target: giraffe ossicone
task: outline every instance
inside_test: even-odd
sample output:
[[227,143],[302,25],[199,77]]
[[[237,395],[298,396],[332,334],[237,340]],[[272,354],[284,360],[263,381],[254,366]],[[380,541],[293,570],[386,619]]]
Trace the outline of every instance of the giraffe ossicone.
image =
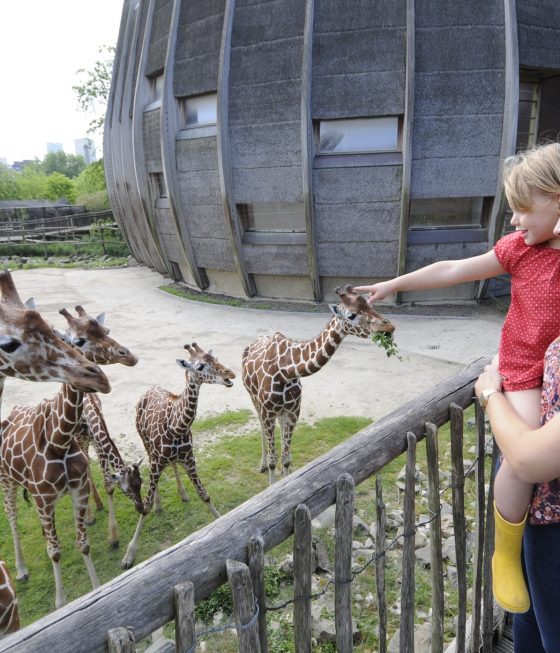
[[211,501],[209,495],[199,479],[193,449],[191,426],[196,415],[199,392],[202,384],[224,385],[231,388],[235,374],[223,365],[210,352],[206,352],[195,342],[183,346],[190,354],[190,360],[176,359],[177,364],[185,371],[186,386],[180,395],[174,394],[160,386],[153,386],[140,398],[136,408],[136,427],[148,454],[150,466],[149,488],[144,501],[144,513],[140,517],[134,534],[121,564],[122,568],[129,569],[134,563],[138,548],[138,544],[144,521],[155,501],[155,511],[161,511],[161,504],[157,486],[163,470],[169,465],[173,466],[180,496],[184,502],[188,499],[177,465],[182,466],[193,484],[199,496],[208,506],[214,516],[219,518],[219,514]]
[[274,433],[277,420],[280,424],[281,434],[281,458],[283,476],[289,474],[291,461],[291,438],[300,413],[302,392],[301,378],[318,372],[331,358],[347,335],[366,338],[375,332],[393,333],[394,325],[371,307],[363,296],[356,293],[351,285],[339,287],[334,290],[340,299],[339,303],[329,305],[332,316],[323,330],[313,339],[301,342],[293,340],[278,332],[271,336],[261,336],[244,349],[242,356],[242,374],[243,382],[253,402],[261,424],[262,451],[260,472],[269,471],[269,484],[274,483],[277,458]]

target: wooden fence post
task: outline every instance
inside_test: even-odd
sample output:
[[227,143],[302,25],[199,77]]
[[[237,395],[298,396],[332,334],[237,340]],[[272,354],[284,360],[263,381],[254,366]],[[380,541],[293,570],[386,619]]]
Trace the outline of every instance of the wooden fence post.
[[195,633],[195,615],[194,592],[194,586],[192,582],[187,582],[179,584],[174,587],[175,617],[175,630],[176,650],[180,652],[188,651],[194,646],[196,638]]
[[266,600],[264,578],[264,542],[261,535],[255,535],[250,538],[248,546],[248,560],[253,590],[259,606],[259,616],[258,618],[261,653],[268,653],[268,648],[266,616]]
[[456,404],[450,403],[450,425],[452,472],[452,502],[456,557],[458,588],[458,618],[456,642],[456,653],[465,653],[467,600],[466,555],[466,525],[464,509],[464,479],[463,456],[463,409]]
[[428,507],[430,519],[431,570],[432,590],[432,630],[431,653],[441,653],[443,649],[444,619],[444,592],[441,517],[441,508],[438,453],[438,433],[436,425],[427,422],[426,429],[427,469],[428,481]]
[[385,575],[386,559],[385,555],[386,541],[386,517],[385,504],[383,503],[382,486],[382,479],[379,473],[376,477],[376,527],[375,548],[376,562],[375,566],[376,572],[377,605],[378,609],[378,653],[386,653],[387,649],[387,612],[385,592]]
[[258,622],[255,613],[256,603],[251,585],[250,574],[247,565],[235,560],[227,559],[226,566],[228,579],[232,593],[234,610],[236,619],[239,648],[243,653],[260,653],[260,648]]
[[110,629],[108,632],[108,653],[135,653],[135,640],[133,631],[130,628],[120,627],[118,628]]
[[311,603],[312,559],[312,540],[310,512],[306,505],[301,504],[295,509],[293,559],[294,583],[293,621],[295,653],[311,653]]
[[336,485],[335,544],[335,620],[337,653],[352,653],[352,610],[351,587],[352,577],[351,573],[352,559],[352,537],[354,506],[354,480],[349,474],[345,473],[338,477]]
[[414,626],[415,604],[415,578],[414,574],[415,558],[415,497],[416,475],[416,436],[411,432],[407,432],[407,439],[408,446],[407,453],[404,505],[404,534],[401,593],[400,649],[400,653],[409,653],[414,650]]

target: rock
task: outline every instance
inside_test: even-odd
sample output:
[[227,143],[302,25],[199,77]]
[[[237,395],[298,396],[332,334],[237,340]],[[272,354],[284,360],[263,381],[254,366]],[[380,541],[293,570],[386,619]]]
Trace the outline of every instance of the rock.
[[315,529],[328,528],[334,526],[335,520],[335,516],[336,506],[334,503],[312,520],[312,528]]
[[365,522],[357,515],[353,515],[353,533],[361,535],[369,535],[369,528]]
[[455,566],[457,562],[456,558],[455,543],[455,536],[451,536],[443,542],[442,548],[442,552],[443,558],[449,560]]
[[417,560],[425,567],[430,567],[431,563],[431,544],[429,543],[423,547],[416,550],[415,553],[416,560]]
[[290,576],[293,575],[293,555],[289,554],[290,555],[287,555],[285,559],[280,563],[279,568],[282,572]]
[[[426,622],[414,628],[414,651],[409,653],[431,653],[431,626],[429,622]],[[388,653],[399,653],[400,649],[400,632],[397,630],[390,642],[387,649]]]
[[[312,616],[312,635],[317,641],[319,643],[328,641],[332,642],[336,642],[336,631],[334,622],[329,620]],[[353,643],[358,644],[361,637],[355,621],[352,620]]]
[[313,536],[312,541],[312,551],[314,570],[321,572],[328,572],[330,568],[326,547],[324,543],[317,537]]

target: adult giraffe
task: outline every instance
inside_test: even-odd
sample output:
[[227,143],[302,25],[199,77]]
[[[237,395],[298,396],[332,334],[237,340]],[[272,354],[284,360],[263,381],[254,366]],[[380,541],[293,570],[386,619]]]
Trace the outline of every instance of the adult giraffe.
[[302,342],[292,340],[278,332],[271,336],[261,336],[244,350],[242,356],[242,377],[244,385],[251,397],[261,423],[262,445],[260,472],[269,471],[269,484],[274,483],[277,460],[274,434],[276,419],[280,422],[281,431],[283,476],[288,474],[291,461],[291,438],[300,413],[302,391],[301,378],[318,372],[331,358],[347,335],[366,338],[375,332],[393,333],[394,329],[392,323],[373,310],[364,298],[347,285],[344,289],[336,288],[340,303],[328,305],[333,316],[318,336],[311,340]]
[[[12,377],[36,382],[47,381],[70,383],[84,390],[104,390],[108,382],[100,368],[90,362],[79,352],[62,340],[35,309],[32,302],[22,303],[10,272],[6,271],[0,273],[0,405],[2,396],[5,377]],[[0,637],[19,628],[19,618],[14,587],[4,562],[0,560]]]
[[[65,597],[60,568],[61,550],[54,519],[56,504],[64,494],[69,493],[72,500],[77,537],[76,541],[94,588],[98,586],[99,582],[89,553],[90,549],[85,526],[85,517],[89,495],[88,460],[74,438],[82,420],[84,391],[73,384],[64,383],[56,396],[35,406],[16,406],[2,425],[2,440],[0,452],[0,480],[4,495],[5,506],[12,532],[16,561],[17,579],[24,579],[28,577],[17,529],[16,510],[16,494],[18,485],[23,486],[34,500],[47,543],[47,552],[52,562],[56,589],[56,608],[65,604]],[[108,331],[103,325],[104,313],[96,319],[89,316],[81,306],[76,306],[77,319],[64,308],[60,312],[69,324],[65,337],[91,361],[102,364],[119,363],[130,365],[136,364],[136,357],[108,335]],[[105,376],[105,384],[99,384],[98,391],[110,392],[110,385]]]

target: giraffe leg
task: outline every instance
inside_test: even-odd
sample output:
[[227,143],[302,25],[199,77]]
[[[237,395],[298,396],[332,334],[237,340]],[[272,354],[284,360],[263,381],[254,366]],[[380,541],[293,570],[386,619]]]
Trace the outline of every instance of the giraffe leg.
[[93,589],[99,587],[99,581],[92,561],[90,555],[90,548],[85,525],[85,520],[86,512],[89,496],[88,492],[89,484],[87,478],[84,487],[71,493],[76,531],[76,545],[81,553],[92,584]]
[[276,418],[272,415],[266,414],[260,416],[261,424],[262,454],[260,471],[263,472],[268,469],[269,473],[269,484],[273,484],[275,480],[275,471],[277,460],[274,435]]
[[290,472],[291,456],[291,441],[293,432],[299,416],[299,403],[298,401],[297,410],[283,413],[280,418],[282,448],[281,457],[283,466],[282,471],[283,476],[287,476]]
[[162,472],[164,468],[159,467],[152,467],[150,471],[149,487],[144,504],[144,513],[140,517],[133,536],[128,546],[124,557],[120,564],[123,569],[130,569],[133,565],[137,554],[139,538],[143,527],[144,520],[152,508],[157,491],[157,485]]
[[115,514],[113,498],[113,489],[107,491],[108,517],[108,539],[109,547],[113,549],[119,547],[119,532]]
[[183,465],[200,498],[205,502],[212,513],[217,519],[221,516],[211,501],[210,497],[200,480],[196,468],[194,456],[188,462],[184,462]]
[[29,572],[25,564],[17,527],[17,508],[16,499],[18,484],[7,479],[3,479],[1,484],[4,496],[4,505],[6,514],[11,528],[13,541],[16,564],[16,579],[26,581],[29,577]]
[[174,472],[178,489],[179,494],[182,502],[188,502],[189,500],[186,490],[181,477],[179,471],[177,464],[173,463],[172,467]]
[[161,498],[160,493],[158,488],[156,486],[154,493],[154,511],[157,513],[161,513],[162,511]]
[[54,505],[50,505],[41,507],[38,505],[39,514],[44,535],[47,541],[47,552],[52,564],[55,583],[55,606],[57,609],[65,605],[66,599],[62,579],[60,563],[61,554],[60,547],[60,542],[56,531],[54,511]]
[[[93,480],[89,466],[89,458],[88,461],[88,479],[90,490],[90,494],[95,504],[97,510],[99,511],[104,509],[103,503],[96,486]],[[88,501],[85,524],[90,525],[94,524],[96,520],[90,502]]]
[[17,599],[12,581],[4,562],[0,560],[0,638],[4,635],[18,631],[20,626]]

